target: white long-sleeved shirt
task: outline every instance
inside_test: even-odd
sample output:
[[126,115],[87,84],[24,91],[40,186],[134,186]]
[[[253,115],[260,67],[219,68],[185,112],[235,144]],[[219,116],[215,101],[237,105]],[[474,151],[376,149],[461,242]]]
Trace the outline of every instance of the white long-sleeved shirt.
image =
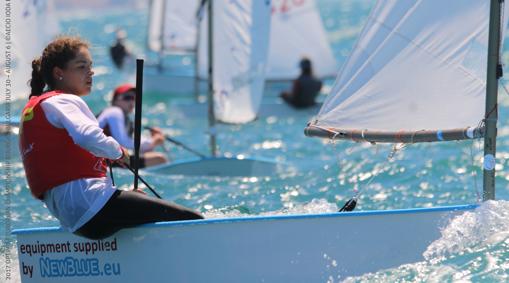
[[[122,154],[121,147],[115,139],[105,136],[96,119],[86,104],[79,96],[70,94],[61,94],[42,101],[41,106],[49,123],[58,128],[64,128],[75,143],[96,156],[111,159],[119,159]],[[114,187],[108,177],[103,178],[82,178],[57,186],[45,193],[43,201],[53,215],[58,219],[64,229],[74,232],[90,220],[106,203],[115,191]]]
[[[126,128],[125,123],[123,110],[119,107],[115,106],[110,106],[102,111],[97,118],[100,127],[104,129],[108,125],[112,136],[119,144],[128,149],[133,150],[134,148],[134,140],[129,134]],[[140,150],[142,153],[153,150],[152,144],[152,140],[149,138],[142,137],[140,143]]]

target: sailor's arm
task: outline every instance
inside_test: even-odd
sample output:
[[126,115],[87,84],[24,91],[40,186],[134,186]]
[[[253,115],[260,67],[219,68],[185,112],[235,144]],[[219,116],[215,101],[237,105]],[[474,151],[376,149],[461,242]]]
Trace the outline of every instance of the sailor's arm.
[[99,126],[97,121],[84,101],[78,96],[67,94],[62,94],[50,98],[44,101],[41,105],[49,122],[54,126],[58,128],[64,128],[76,144],[90,152],[96,156],[115,160],[122,156],[122,151],[121,147],[116,140],[105,135]]
[[[134,147],[134,141],[132,137],[128,133],[125,128],[124,121],[124,114],[119,107],[111,107],[106,114],[106,122],[109,126],[110,131],[113,138],[122,146],[133,151]],[[141,152],[149,151],[153,150],[152,141],[153,140],[142,137],[140,147]]]

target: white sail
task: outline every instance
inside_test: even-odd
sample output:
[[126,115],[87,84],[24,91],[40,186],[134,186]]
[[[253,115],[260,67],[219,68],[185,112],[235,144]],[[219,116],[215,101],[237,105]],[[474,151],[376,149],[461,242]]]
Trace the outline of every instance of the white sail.
[[[30,88],[28,82],[31,78],[31,74],[32,70],[31,65],[32,60],[41,55],[44,48],[53,38],[59,31],[58,23],[54,14],[53,1],[10,1],[10,17],[6,17],[6,13],[2,11],[0,18],[0,27],[5,43],[2,47],[2,54],[10,53],[10,61],[6,60],[6,56],[1,56],[0,62],[3,70],[0,74],[3,81],[8,74],[11,81],[11,100],[22,99],[27,99],[30,92]],[[2,94],[0,102],[4,102],[6,98]],[[5,28],[10,26],[10,30]],[[6,50],[7,46],[11,48]]]
[[150,7],[148,31],[148,46],[150,50],[158,52],[162,51],[172,53],[183,51],[194,51],[196,48],[197,32],[197,19],[196,15],[199,3],[197,0],[188,1],[172,0],[152,0]]
[[213,4],[213,60],[214,112],[217,120],[229,123],[244,123],[254,119],[260,105],[263,93],[265,70],[268,52],[268,44],[270,28],[270,18],[271,10],[270,1],[248,0],[241,1],[215,0]]
[[149,21],[147,31],[147,47],[151,50],[157,52],[162,52],[162,41],[163,19],[163,14],[164,0],[151,0],[149,8]]
[[[337,65],[332,52],[314,0],[287,1],[277,0],[273,0],[272,5],[271,26],[266,78],[268,80],[290,80],[294,79],[299,75],[300,71],[298,64],[302,57],[307,57],[312,60],[314,72],[319,77],[326,77],[335,76],[337,72]],[[199,41],[198,59],[197,59],[199,66],[198,70],[200,78],[207,78],[207,51],[206,47],[207,37],[206,32],[201,32]],[[205,17],[201,22],[200,31],[207,31],[207,21]]]
[[194,51],[196,48],[197,19],[196,15],[198,7],[199,1],[159,0],[152,0],[150,7],[150,12],[148,30],[148,47],[153,51],[160,52],[162,51],[172,53],[184,51]]
[[197,73],[198,71],[197,77],[205,81],[208,77],[208,10],[204,8],[203,16],[199,24],[199,35],[197,47],[196,55]]
[[[353,51],[335,83],[330,94],[314,122],[316,126],[358,130],[393,131],[445,130],[478,126],[484,117],[485,105],[488,34],[490,1],[467,0],[455,1],[428,0],[424,1],[404,1],[386,0],[377,2],[365,26]],[[503,27],[507,27],[507,19],[504,19]],[[505,16],[509,12],[505,4]]]
[[302,57],[307,57],[312,61],[314,73],[317,77],[334,77],[337,73],[337,65],[328,41],[327,36],[314,0],[301,0],[297,1],[277,0],[272,0],[272,20],[267,78],[271,80],[290,80],[295,78],[301,73],[298,64]]

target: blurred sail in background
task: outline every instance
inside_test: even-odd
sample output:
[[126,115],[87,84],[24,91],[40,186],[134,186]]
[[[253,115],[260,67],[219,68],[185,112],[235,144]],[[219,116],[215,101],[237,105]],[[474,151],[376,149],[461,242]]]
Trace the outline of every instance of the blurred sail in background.
[[195,52],[196,48],[197,32],[197,27],[198,21],[197,16],[197,12],[199,1],[160,0],[152,0],[149,11],[148,40],[148,47],[151,51],[168,53],[191,52]]
[[272,0],[272,21],[269,54],[267,73],[267,78],[271,80],[292,80],[300,74],[300,70],[298,64],[301,58],[305,56],[312,61],[315,75],[320,78],[335,77],[337,73],[337,64],[329,43],[315,0],[302,0],[296,1]]
[[269,1],[252,0],[245,1],[214,0],[213,5],[213,40],[212,44],[213,58],[214,113],[217,120],[228,123],[244,123],[255,119],[260,106],[264,87],[265,73],[269,44],[271,6]]
[[[299,75],[298,63],[303,56],[308,57],[312,60],[317,77],[332,77],[336,75],[337,68],[335,60],[322,23],[318,9],[314,0],[287,1],[273,0],[271,4],[272,8],[270,21],[271,27],[269,53],[267,68],[267,80],[291,80]],[[187,1],[167,0],[152,0],[149,15],[148,46],[151,51],[167,53],[196,52],[198,33],[197,29],[199,23],[199,41],[207,43],[207,20],[199,20],[199,7],[200,1],[196,0]],[[207,78],[207,51],[205,47],[198,50],[199,78]],[[202,11],[205,17],[206,11]]]
[[[6,18],[6,13],[0,13],[0,32],[7,42],[2,47],[2,54],[9,54],[5,52],[10,52],[10,59],[6,56],[0,56],[2,71],[0,75],[4,81],[8,76],[12,83],[11,94],[12,100],[29,98],[30,88],[28,82],[31,78],[31,74],[32,70],[31,65],[32,60],[41,55],[44,48],[59,32],[59,27],[57,19],[54,12],[54,4],[52,0],[42,1],[36,1],[22,0],[10,2],[11,13],[9,18]],[[0,102],[5,102],[6,97],[2,94]],[[10,49],[5,49],[10,45]]]

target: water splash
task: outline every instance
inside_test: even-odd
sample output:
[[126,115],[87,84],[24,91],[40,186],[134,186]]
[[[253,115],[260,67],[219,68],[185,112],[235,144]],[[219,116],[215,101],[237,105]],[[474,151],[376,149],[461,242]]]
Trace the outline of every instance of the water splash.
[[442,236],[430,245],[423,254],[425,261],[419,262],[356,277],[347,278],[344,282],[480,282],[507,282],[509,278],[509,264],[507,260],[509,256],[509,201],[487,201],[478,208],[471,212],[467,212],[453,219],[442,231]]
[[427,260],[438,263],[446,259],[465,253],[474,252],[481,248],[487,248],[502,243],[507,239],[509,243],[509,201],[487,201],[474,211],[465,213],[459,217],[454,218],[451,222],[442,232],[442,237],[430,245],[425,252],[424,256]]

